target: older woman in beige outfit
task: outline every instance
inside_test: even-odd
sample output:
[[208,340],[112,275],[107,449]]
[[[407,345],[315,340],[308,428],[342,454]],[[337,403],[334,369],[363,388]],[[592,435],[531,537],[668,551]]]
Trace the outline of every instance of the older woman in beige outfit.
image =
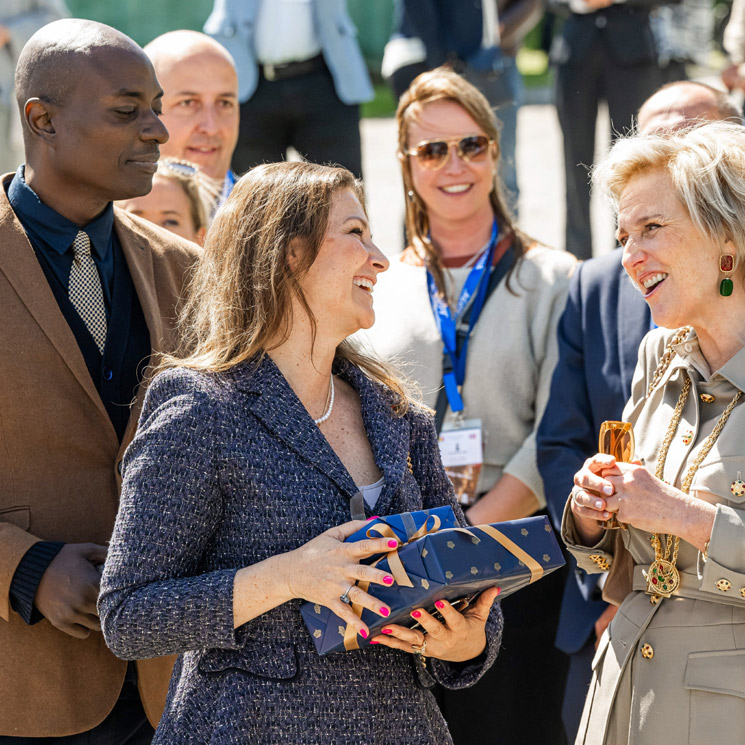
[[[600,643],[577,743],[645,745],[655,743],[735,745],[745,739],[745,409],[741,402],[745,380],[745,130],[740,126],[717,123],[669,136],[650,135],[618,142],[596,174],[596,182],[609,192],[618,209],[618,237],[624,248],[624,267],[649,304],[657,328],[642,343],[634,385],[623,417],[635,426],[637,462],[621,464],[609,456],[595,455],[575,477],[575,487],[567,506],[562,534],[581,567],[589,571],[604,570],[628,551],[633,564],[633,586]],[[614,550],[615,532],[598,524],[614,515],[627,529],[620,531],[625,549]]]

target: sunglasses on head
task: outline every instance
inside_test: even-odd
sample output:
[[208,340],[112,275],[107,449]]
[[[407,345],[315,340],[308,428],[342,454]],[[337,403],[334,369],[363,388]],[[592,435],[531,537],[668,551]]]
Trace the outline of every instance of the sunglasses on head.
[[431,170],[436,170],[444,166],[448,159],[450,150],[450,145],[454,144],[459,157],[466,162],[477,162],[485,158],[489,147],[493,144],[494,140],[490,139],[485,135],[471,135],[469,136],[452,138],[445,140],[437,140],[423,141],[405,152],[406,155],[415,156],[422,167]]

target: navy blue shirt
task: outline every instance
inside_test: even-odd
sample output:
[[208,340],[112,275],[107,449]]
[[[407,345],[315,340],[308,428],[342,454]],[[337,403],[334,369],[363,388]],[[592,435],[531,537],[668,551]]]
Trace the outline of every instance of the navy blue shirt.
[[[25,183],[24,168],[22,164],[8,187],[8,198],[11,206],[22,225],[39,259],[48,265],[56,281],[67,292],[73,258],[72,243],[81,228],[40,201],[39,196]],[[99,271],[108,320],[110,315],[114,280],[114,255],[113,206],[110,202],[102,213],[82,229],[87,233],[92,245],[91,255]]]

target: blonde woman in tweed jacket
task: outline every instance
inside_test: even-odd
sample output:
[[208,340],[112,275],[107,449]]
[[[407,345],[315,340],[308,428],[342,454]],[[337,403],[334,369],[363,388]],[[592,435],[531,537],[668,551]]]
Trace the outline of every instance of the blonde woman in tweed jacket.
[[318,657],[298,611],[303,600],[328,606],[366,638],[369,630],[339,597],[343,595],[385,617],[389,610],[354,584],[361,579],[389,585],[393,578],[358,561],[389,547],[386,538],[345,545],[342,540],[365,523],[349,520],[351,500],[362,490],[366,516],[452,504],[461,517],[439,459],[431,418],[411,402],[389,370],[357,353],[344,339],[374,321],[371,290],[388,262],[372,242],[359,183],[345,170],[298,163],[282,163],[255,168],[238,183],[211,230],[184,320],[184,353],[168,361],[149,389],[137,436],[126,456],[122,500],[102,581],[100,610],[106,643],[125,659],[179,653],[156,743],[384,743],[439,744],[452,741],[428,688],[436,680],[453,688],[473,684],[497,656],[502,619],[493,588],[462,615],[445,603],[442,624],[421,610],[427,641],[427,662],[411,653],[424,634],[393,625],[364,650]]

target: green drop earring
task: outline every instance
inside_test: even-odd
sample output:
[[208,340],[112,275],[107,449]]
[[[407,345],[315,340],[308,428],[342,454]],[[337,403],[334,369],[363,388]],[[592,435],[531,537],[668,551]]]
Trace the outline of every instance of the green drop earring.
[[721,296],[726,297],[731,296],[733,291],[733,282],[729,275],[731,274],[734,269],[734,255],[730,254],[721,254],[719,262],[720,266],[720,270],[725,276],[720,280],[719,292]]

